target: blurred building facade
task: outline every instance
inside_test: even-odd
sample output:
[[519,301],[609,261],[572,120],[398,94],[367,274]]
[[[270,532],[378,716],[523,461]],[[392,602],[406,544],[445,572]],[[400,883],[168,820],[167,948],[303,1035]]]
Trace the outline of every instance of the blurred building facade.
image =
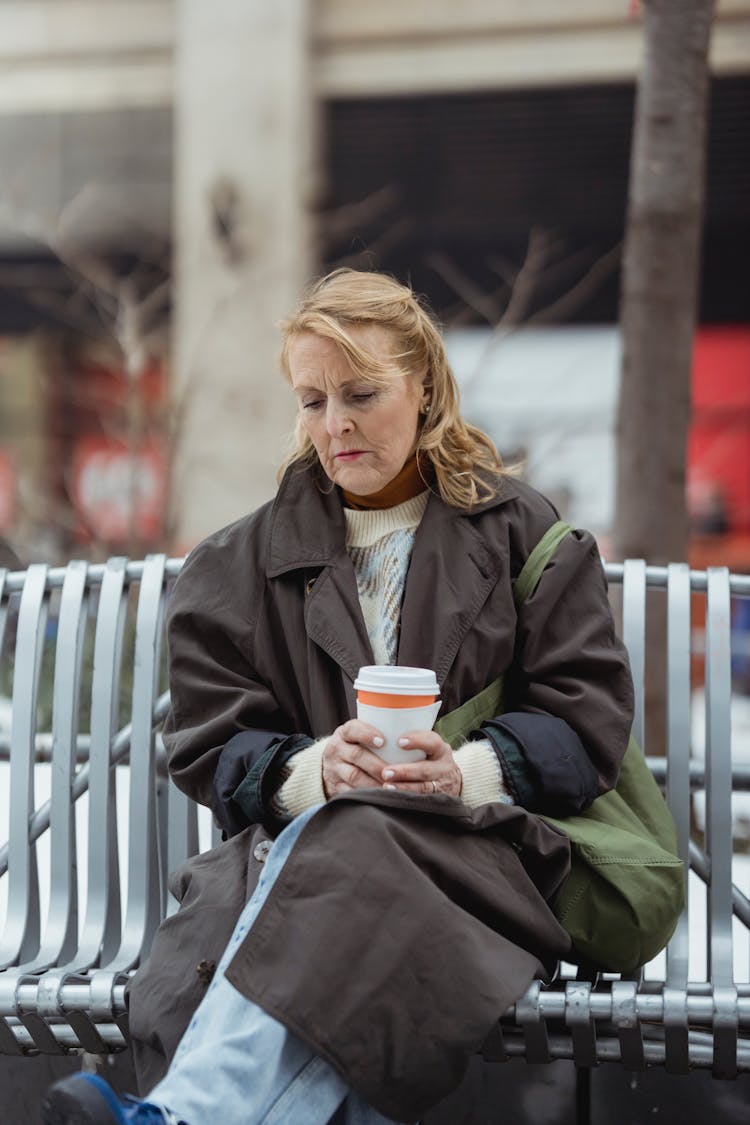
[[[376,5],[330,0],[28,0],[3,0],[0,11],[0,531],[31,557],[66,555],[79,546],[99,551],[185,548],[269,497],[292,415],[290,395],[275,372],[279,322],[311,275],[334,264],[371,265],[409,276],[455,327],[502,321],[512,294],[521,319],[610,323],[616,319],[617,249],[622,234],[633,89],[642,49],[642,27],[636,0],[539,0],[526,6],[500,0],[382,0]],[[750,106],[750,0],[719,0],[712,47],[713,100],[702,320],[708,323],[750,324],[747,290],[737,283],[750,253],[747,111]]]

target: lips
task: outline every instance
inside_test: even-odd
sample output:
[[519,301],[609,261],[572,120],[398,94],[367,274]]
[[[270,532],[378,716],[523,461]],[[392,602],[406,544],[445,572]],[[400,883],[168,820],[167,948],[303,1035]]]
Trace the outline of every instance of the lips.
[[335,459],[339,461],[350,461],[355,459],[362,455],[366,451],[360,450],[354,450],[350,451],[345,451],[335,455]]

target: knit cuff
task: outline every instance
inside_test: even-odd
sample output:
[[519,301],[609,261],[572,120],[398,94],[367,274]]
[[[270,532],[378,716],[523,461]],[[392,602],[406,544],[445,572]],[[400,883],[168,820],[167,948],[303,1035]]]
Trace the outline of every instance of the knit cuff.
[[[461,799],[465,804],[473,807],[485,803],[496,801],[504,803],[513,803],[513,799],[506,786],[501,766],[489,740],[479,740],[465,743],[454,752],[454,759],[462,774],[462,782]],[[303,755],[309,751],[300,751]]]
[[322,761],[324,749],[330,737],[328,735],[295,754],[284,767],[285,778],[271,801],[275,812],[295,817],[313,805],[325,803],[326,799],[322,777]]

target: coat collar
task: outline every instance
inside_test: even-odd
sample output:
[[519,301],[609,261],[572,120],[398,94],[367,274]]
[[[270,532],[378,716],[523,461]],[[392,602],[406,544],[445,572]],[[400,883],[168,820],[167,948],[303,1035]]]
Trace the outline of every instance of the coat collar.
[[337,491],[321,492],[314,470],[292,467],[285,473],[273,505],[267,569],[268,576],[274,578],[291,570],[303,568],[317,568],[328,565],[345,552],[345,521],[342,505]]
[[[318,568],[329,565],[345,554],[345,519],[338,489],[324,492],[318,487],[316,469],[302,469],[292,466],[284,475],[273,505],[267,571],[268,576],[274,578],[293,569]],[[430,497],[422,524],[431,529],[441,547],[445,547],[444,536],[450,534],[450,527],[460,528],[470,522],[471,517],[503,504],[519,494],[512,478],[504,478],[497,496],[468,510],[452,508],[434,494]]]
[[[518,493],[509,477],[497,497],[467,512],[451,507],[432,494],[416,535],[404,593],[397,663],[404,665],[419,665],[434,668],[439,682],[443,684],[463,640],[506,564],[471,517],[503,504]],[[267,572],[270,579],[298,569],[314,572],[306,583],[305,624],[308,637],[326,651],[345,673],[345,684],[353,713],[354,697],[351,686],[361,666],[373,663],[373,655],[359,603],[355,574],[345,546],[345,520],[338,492],[321,493],[312,471],[291,470],[284,476],[273,508]]]

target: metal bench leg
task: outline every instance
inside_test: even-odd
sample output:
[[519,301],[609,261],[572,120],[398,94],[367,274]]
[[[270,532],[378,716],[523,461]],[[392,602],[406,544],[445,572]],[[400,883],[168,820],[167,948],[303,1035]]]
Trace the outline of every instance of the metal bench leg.
[[576,1067],[576,1125],[591,1125],[591,1067]]

